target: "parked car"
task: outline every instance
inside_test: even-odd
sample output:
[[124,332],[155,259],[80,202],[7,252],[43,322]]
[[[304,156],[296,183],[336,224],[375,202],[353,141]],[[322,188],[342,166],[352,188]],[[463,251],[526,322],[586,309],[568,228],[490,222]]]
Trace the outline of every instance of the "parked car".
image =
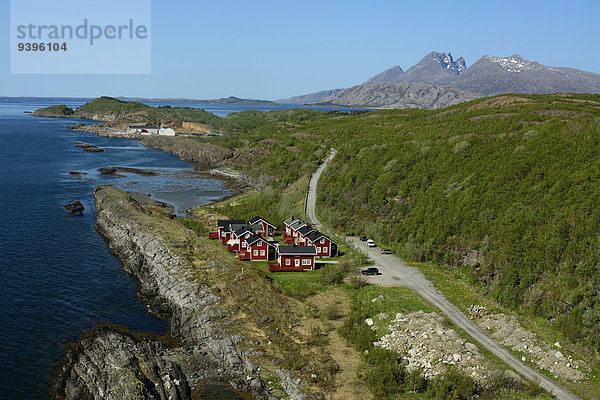
[[386,248],[381,251],[381,254],[395,254],[396,252],[394,250],[388,249]]
[[370,247],[377,247],[374,241],[372,240],[374,239],[368,239],[367,242],[367,246]]
[[346,236],[355,236],[355,233],[353,232],[346,232]]
[[377,268],[373,267],[370,267],[363,270],[361,270],[361,274],[364,275],[379,275],[381,274]]
[[367,237],[363,235],[364,236],[360,236],[359,240],[362,241],[367,241]]

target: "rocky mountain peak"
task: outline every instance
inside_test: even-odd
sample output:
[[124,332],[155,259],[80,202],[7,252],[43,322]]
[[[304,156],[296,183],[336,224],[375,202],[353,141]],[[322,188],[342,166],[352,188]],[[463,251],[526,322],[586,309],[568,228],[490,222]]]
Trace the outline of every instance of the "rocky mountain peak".
[[489,61],[498,65],[505,70],[512,73],[517,73],[534,68],[538,64],[524,59],[518,54],[515,54],[509,57],[497,57],[486,55],[485,58]]
[[403,69],[399,65],[395,65],[387,70],[372,77],[366,82],[379,82],[388,81],[395,82],[400,81],[404,73]]
[[450,52],[446,53],[445,52],[441,53],[435,52],[430,53],[441,65],[447,72],[453,75],[458,75],[466,68],[466,64],[464,58],[460,56],[459,60],[455,61],[454,60]]

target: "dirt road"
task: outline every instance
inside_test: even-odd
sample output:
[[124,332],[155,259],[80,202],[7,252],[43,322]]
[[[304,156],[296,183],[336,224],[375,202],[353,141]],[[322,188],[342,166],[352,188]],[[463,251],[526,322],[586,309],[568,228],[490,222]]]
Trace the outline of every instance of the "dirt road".
[[[399,258],[393,255],[382,255],[380,247],[370,248],[366,246],[366,242],[362,242],[356,237],[348,237],[348,242],[357,249],[367,254],[369,258],[375,262],[375,266],[381,271],[381,275],[368,277],[369,282],[375,284],[383,286],[403,286],[411,289],[440,310],[446,317],[469,334],[474,339],[505,362],[517,372],[529,380],[539,382],[540,386],[552,393],[559,399],[575,400],[580,398],[562,386],[535,370],[524,364],[510,353],[507,349],[492,340],[457,308],[449,302],[445,298],[417,268],[408,266]],[[315,213],[317,187],[318,181],[323,171],[337,153],[332,149],[331,154],[312,176],[309,185],[306,202],[306,213],[308,221],[319,229],[323,228]]]

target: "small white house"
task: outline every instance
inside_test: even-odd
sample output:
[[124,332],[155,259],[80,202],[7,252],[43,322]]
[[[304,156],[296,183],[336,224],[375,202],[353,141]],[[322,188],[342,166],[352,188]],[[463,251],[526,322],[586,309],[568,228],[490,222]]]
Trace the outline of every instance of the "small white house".
[[129,125],[128,128],[127,133],[130,134],[152,135],[157,135],[159,132],[159,127],[153,126],[133,125]]
[[158,132],[159,135],[164,136],[175,136],[175,131],[171,128],[160,128]]

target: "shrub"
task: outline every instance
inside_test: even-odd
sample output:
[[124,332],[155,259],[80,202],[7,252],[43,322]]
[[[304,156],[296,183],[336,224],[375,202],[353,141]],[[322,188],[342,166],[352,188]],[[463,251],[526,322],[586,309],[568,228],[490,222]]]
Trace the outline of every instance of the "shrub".
[[423,371],[420,369],[416,369],[407,374],[405,388],[408,392],[417,393],[421,393],[426,391],[427,387],[427,379],[423,375]]
[[403,387],[407,376],[406,367],[399,362],[397,352],[376,348],[370,351],[367,360],[369,367],[363,374],[364,381],[369,385],[374,396],[378,399],[390,398],[394,395],[403,391]]
[[351,275],[348,281],[348,284],[354,289],[361,289],[369,284],[366,280],[362,275],[354,274],[355,275]]
[[477,395],[477,387],[473,379],[461,371],[455,368],[448,367],[444,373],[431,382],[428,388],[428,393],[430,397],[437,400],[456,399],[470,399],[475,395]]
[[338,265],[334,264],[329,264],[323,268],[321,278],[321,282],[327,284],[340,284],[343,282],[344,274]]
[[376,339],[374,331],[364,322],[367,317],[365,313],[358,310],[353,310],[345,319],[343,324],[339,329],[340,335],[354,345],[356,350],[361,351],[372,349],[373,343]]
[[335,320],[339,318],[341,316],[338,308],[336,305],[332,304],[326,308],[324,312],[324,316],[329,320]]

